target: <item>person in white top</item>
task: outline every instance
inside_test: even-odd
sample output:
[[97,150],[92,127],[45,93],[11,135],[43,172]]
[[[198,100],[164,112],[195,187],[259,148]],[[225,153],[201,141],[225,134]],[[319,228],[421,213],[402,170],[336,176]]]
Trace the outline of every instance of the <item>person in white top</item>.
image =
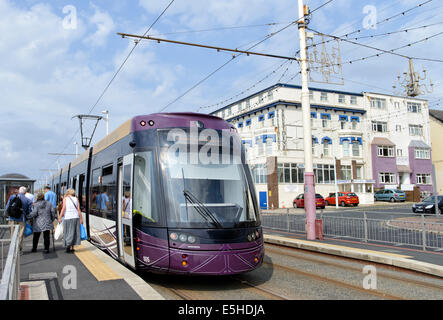
[[82,215],[81,213],[78,199],[75,196],[75,190],[71,189],[68,189],[63,200],[63,206],[60,213],[59,219],[59,223],[63,223],[64,244],[66,248],[66,252],[70,253],[74,252],[74,245],[80,245],[81,243],[80,224],[84,224]]
[[27,190],[25,194],[25,195],[28,199],[32,201],[32,203],[35,203],[35,197],[34,195],[30,193],[30,188],[27,188]]

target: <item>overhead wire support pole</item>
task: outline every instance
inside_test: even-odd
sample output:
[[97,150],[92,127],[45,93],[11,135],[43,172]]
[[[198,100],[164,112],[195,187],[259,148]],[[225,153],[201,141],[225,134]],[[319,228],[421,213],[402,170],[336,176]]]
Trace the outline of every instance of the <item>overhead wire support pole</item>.
[[298,0],[299,13],[299,17],[303,17],[298,22],[300,45],[300,62],[301,68],[302,90],[301,94],[304,138],[304,155],[305,163],[304,186],[304,198],[306,217],[306,234],[308,240],[315,240],[315,224],[316,214],[315,191],[313,165],[312,150],[312,133],[310,117],[310,104],[308,80],[307,59],[306,36],[306,17],[308,14],[309,8],[305,7],[302,0]]
[[292,57],[277,55],[263,53],[234,49],[226,48],[201,44],[187,42],[172,40],[157,38],[149,36],[145,36],[123,33],[116,33],[124,38],[133,38],[150,40],[159,42],[164,42],[184,45],[197,47],[211,49],[219,51],[224,51],[237,53],[249,55],[254,55],[275,58],[298,61],[299,59],[295,57]]

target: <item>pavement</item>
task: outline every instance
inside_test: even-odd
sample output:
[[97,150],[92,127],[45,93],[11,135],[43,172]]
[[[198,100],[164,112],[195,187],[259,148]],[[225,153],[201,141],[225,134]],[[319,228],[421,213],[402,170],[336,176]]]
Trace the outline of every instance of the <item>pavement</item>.
[[60,241],[55,242],[55,253],[51,244],[50,253],[44,254],[41,242],[37,252],[32,253],[32,236],[24,240],[24,252],[21,257],[20,266],[21,287],[20,298],[24,300],[165,300],[162,296],[158,293],[145,281],[134,272],[88,242],[83,240],[81,245],[75,247],[75,253],[66,253]]
[[[21,289],[20,300],[164,300],[164,298],[136,273],[86,241],[82,242],[81,246],[77,246],[75,253],[66,253],[60,240],[55,242],[56,252],[53,251],[52,242],[50,253],[44,254],[41,242],[37,252],[31,254],[32,242],[32,236],[24,239],[24,253],[21,257],[20,264]],[[354,241],[325,238],[321,240],[306,240],[305,235],[276,231],[265,233],[264,239],[266,243],[282,245],[317,252],[390,265],[436,276],[443,277],[443,252],[427,252],[423,251],[376,244],[370,244]]]

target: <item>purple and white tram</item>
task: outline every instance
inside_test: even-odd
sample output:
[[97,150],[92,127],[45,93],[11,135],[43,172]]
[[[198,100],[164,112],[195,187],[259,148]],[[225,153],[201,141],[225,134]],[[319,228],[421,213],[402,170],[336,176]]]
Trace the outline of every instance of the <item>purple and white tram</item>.
[[88,235],[91,242],[131,268],[155,272],[208,275],[225,275],[241,273],[253,270],[262,264],[264,255],[263,235],[255,191],[250,171],[245,159],[244,149],[234,128],[221,118],[198,113],[159,113],[132,118],[80,156],[52,180],[53,188],[61,198],[67,188],[74,188],[80,200]]

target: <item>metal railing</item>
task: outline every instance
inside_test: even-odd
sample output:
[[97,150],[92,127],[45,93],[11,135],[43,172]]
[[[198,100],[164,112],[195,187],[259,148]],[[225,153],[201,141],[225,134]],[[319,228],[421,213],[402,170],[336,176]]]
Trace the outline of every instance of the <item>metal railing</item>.
[[6,216],[6,210],[4,209],[0,209],[0,225],[6,224],[7,217]]
[[[422,250],[431,249],[443,249],[443,222],[434,222],[426,221],[424,215],[418,216],[414,219],[409,218],[395,219],[380,219],[368,218],[364,212],[363,218],[323,215],[319,215],[323,226],[323,235],[332,238],[341,238],[360,241],[365,243],[370,242],[390,244],[401,246],[409,246],[421,248]],[[266,229],[289,232],[290,233],[305,233],[306,216],[302,214],[276,213],[269,212],[262,214],[262,226]]]
[[[0,226],[0,232],[4,235],[0,237],[1,249],[1,270],[0,295],[0,300],[18,300],[20,287],[20,263],[19,240],[19,226],[5,226]],[[11,230],[13,231],[9,238],[4,236]],[[8,252],[5,258],[6,249]]]

